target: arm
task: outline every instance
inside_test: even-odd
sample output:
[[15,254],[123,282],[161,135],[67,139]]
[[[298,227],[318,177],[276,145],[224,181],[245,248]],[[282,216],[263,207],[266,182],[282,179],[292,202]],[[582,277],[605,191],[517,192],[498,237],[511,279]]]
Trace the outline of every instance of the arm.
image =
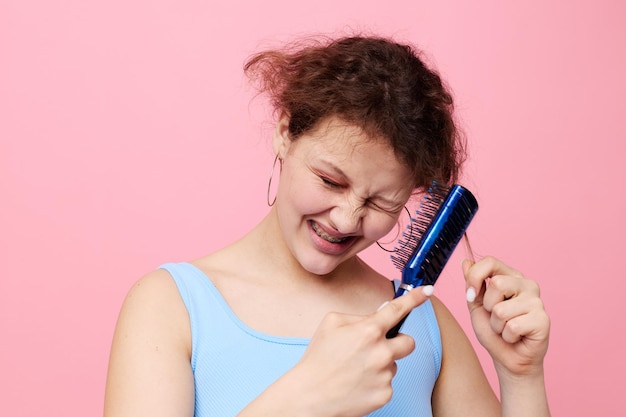
[[191,338],[188,314],[173,281],[167,272],[158,270],[145,276],[129,291],[120,313],[112,344],[106,387],[104,417],[144,416],[161,417],[172,417],[193,416],[194,402],[194,388],[193,377],[190,365]]
[[491,417],[500,416],[500,405],[485,375],[480,363],[470,342],[461,327],[446,307],[436,297],[432,297],[432,303],[439,323],[442,345],[442,362],[440,374],[433,392],[433,414],[438,417],[463,417],[470,416]]
[[550,415],[545,387],[543,362],[548,346],[550,321],[539,295],[539,287],[535,282],[525,278],[521,273],[492,257],[487,257],[473,264],[469,260],[462,263],[468,289],[468,306],[473,327],[479,341],[487,350],[492,357],[499,379],[502,408],[502,417],[546,417]]
[[488,257],[474,264],[468,261],[464,262],[463,266],[468,288],[472,288],[468,302],[472,323],[479,341],[491,355],[499,378],[501,406],[491,389],[469,341],[448,310],[438,300],[432,299],[440,326],[443,352],[442,369],[433,394],[433,410],[438,417],[485,416],[526,417],[550,417],[544,381],[543,360],[548,346],[549,319],[539,298],[539,289],[535,283],[524,278],[522,274],[494,258]]

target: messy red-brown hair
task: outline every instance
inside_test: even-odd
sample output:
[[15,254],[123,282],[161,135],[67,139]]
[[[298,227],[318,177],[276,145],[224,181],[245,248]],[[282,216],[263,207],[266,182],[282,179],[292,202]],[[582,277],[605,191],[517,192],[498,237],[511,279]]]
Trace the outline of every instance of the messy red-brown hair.
[[427,66],[414,47],[380,37],[353,36],[337,39],[314,39],[289,45],[283,49],[260,52],[249,59],[244,68],[246,74],[257,83],[260,92],[268,94],[276,111],[289,115],[289,130],[292,140],[313,129],[324,119],[333,116],[360,127],[371,137],[382,137],[388,140],[396,155],[413,173],[413,185],[417,188],[427,188],[434,180],[447,185],[456,182],[465,156],[465,143],[456,125],[453,113],[454,107],[451,94],[436,71]]

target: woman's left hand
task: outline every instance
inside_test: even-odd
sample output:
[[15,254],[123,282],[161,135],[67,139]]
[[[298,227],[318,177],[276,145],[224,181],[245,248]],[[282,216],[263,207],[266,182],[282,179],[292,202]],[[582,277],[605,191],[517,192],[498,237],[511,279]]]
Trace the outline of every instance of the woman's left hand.
[[544,308],[538,284],[524,277],[522,273],[508,266],[496,258],[486,257],[474,263],[467,260],[462,263],[468,291],[468,305],[474,330],[480,343],[487,349],[494,361],[496,368],[501,377],[503,372],[510,376],[538,375],[543,372],[543,361],[548,347],[550,320]]

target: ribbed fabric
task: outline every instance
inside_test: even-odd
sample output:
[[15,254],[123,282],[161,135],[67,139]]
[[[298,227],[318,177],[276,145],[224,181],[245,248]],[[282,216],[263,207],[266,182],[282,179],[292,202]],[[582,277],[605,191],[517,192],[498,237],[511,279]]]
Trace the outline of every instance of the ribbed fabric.
[[[235,416],[272,383],[297,363],[311,339],[279,337],[263,334],[248,327],[235,315],[217,289],[203,272],[189,263],[171,263],[160,266],[169,272],[175,281],[190,316],[192,339],[192,355],[191,362],[195,383],[195,417],[224,417]],[[432,416],[431,403],[432,390],[439,373],[441,362],[441,344],[439,330],[431,303],[428,301],[411,313],[405,322],[401,331],[412,336],[416,342],[416,348],[412,354],[398,362],[398,371],[393,381],[394,395],[389,403],[368,416],[377,417],[413,417]]]

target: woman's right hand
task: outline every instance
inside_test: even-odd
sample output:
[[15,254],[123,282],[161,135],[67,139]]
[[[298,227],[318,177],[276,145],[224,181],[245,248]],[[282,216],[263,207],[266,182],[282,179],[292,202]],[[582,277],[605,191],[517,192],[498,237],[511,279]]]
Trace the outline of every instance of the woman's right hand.
[[[424,302],[432,292],[432,287],[419,287],[383,305],[375,313],[365,316],[330,313],[322,320],[301,360],[294,367],[267,390],[261,397],[269,395],[274,401],[259,399],[263,403],[281,404],[282,412],[274,415],[286,415],[284,406],[289,410],[290,415],[323,416],[363,416],[385,405],[392,397],[391,381],[397,370],[396,361],[410,354],[415,346],[414,339],[401,333],[393,339],[386,339],[386,333],[413,309]],[[257,415],[247,408],[240,416]],[[262,415],[269,410],[264,407],[257,408],[252,405]]]

